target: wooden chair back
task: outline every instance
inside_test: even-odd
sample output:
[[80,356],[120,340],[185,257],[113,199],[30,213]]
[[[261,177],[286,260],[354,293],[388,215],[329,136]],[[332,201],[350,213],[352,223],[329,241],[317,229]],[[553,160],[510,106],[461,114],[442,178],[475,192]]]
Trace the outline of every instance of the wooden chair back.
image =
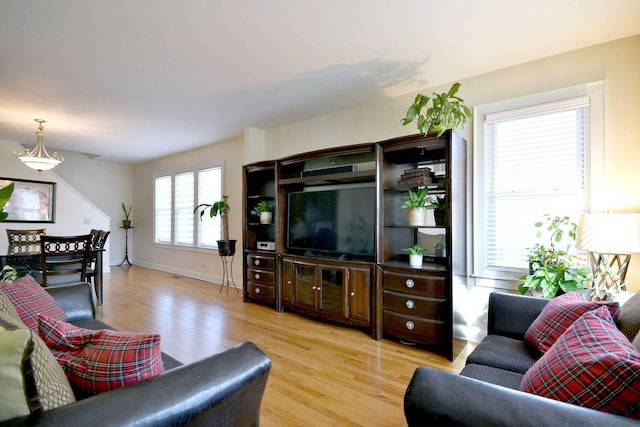
[[86,281],[87,268],[89,263],[92,237],[91,234],[76,236],[52,236],[42,235],[41,240],[42,278],[42,286],[47,286]]
[[46,234],[46,228],[40,229],[19,230],[13,229],[6,229],[8,241],[8,254],[31,253],[36,253],[40,251],[40,240],[41,236]]

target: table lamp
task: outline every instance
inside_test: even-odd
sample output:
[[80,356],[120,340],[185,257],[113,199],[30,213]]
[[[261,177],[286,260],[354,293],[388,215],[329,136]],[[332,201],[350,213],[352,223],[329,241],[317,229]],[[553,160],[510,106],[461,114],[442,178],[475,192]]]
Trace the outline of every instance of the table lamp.
[[589,263],[593,272],[593,286],[591,299],[600,300],[605,299],[607,292],[614,292],[627,290],[624,281],[632,253],[640,253],[640,214],[632,213],[593,213],[583,215],[579,218],[576,247],[587,251],[589,255]]

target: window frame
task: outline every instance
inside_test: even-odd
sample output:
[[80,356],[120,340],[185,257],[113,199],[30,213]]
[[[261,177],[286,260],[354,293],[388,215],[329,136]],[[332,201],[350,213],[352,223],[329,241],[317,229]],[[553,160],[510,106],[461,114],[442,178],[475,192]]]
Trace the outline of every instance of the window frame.
[[[200,216],[194,212],[192,216],[193,220],[192,236],[192,240],[190,244],[180,243],[176,242],[176,177],[191,174],[193,178],[193,191],[192,196],[194,203],[194,207],[201,203],[212,203],[217,200],[209,200],[199,201],[200,174],[205,171],[219,169],[219,191],[221,195],[224,193],[224,164],[214,164],[186,170],[155,174],[153,178],[153,200],[154,204],[153,231],[153,244],[159,247],[170,247],[178,249],[196,250],[197,251],[202,250],[206,251],[217,250],[217,244],[207,245],[201,244],[199,239],[201,224],[205,221],[216,221],[220,222],[220,217],[212,218],[204,218],[200,222]],[[171,237],[170,242],[158,241],[156,235],[156,215],[157,211],[156,200],[156,184],[158,179],[170,177],[171,189],[171,229],[170,233]]]
[[487,172],[484,160],[486,151],[485,130],[485,118],[487,114],[530,107],[537,105],[557,102],[584,96],[589,96],[589,124],[588,129],[589,139],[586,173],[588,178],[586,199],[586,209],[590,211],[596,207],[596,195],[602,194],[604,178],[604,82],[600,81],[491,103],[474,107],[474,126],[473,133],[474,141],[472,197],[472,216],[470,223],[472,234],[472,243],[469,247],[471,279],[469,285],[517,290],[520,275],[526,274],[526,269],[508,268],[488,272],[485,247],[483,240],[484,232],[483,224],[486,217],[485,194],[484,184]]

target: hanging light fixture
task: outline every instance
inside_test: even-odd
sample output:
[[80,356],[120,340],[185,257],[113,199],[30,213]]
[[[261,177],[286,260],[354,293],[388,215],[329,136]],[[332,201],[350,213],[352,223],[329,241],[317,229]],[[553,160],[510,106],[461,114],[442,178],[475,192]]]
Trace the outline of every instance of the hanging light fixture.
[[24,154],[17,151],[13,154],[17,157],[27,166],[38,171],[49,170],[60,164],[65,159],[56,152],[55,151],[51,157],[45,149],[43,138],[44,140],[43,125],[46,121],[42,119],[34,119],[39,125],[36,132],[37,138],[36,146],[31,150],[25,149]]

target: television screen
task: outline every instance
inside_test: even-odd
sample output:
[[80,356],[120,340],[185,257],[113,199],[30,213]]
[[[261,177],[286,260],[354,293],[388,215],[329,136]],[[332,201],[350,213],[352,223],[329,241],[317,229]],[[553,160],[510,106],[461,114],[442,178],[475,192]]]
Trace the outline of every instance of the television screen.
[[288,208],[288,236],[287,245],[289,250],[300,250],[326,253],[339,256],[374,257],[375,227],[375,187],[357,187],[352,188],[314,189],[310,191],[294,192],[289,193]]

